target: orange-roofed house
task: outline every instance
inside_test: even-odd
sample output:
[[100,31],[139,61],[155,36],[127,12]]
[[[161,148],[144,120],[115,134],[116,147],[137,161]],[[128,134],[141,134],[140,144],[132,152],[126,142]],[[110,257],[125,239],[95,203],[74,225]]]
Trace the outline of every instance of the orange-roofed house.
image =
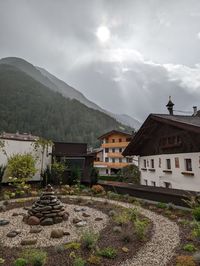
[[123,156],[122,153],[128,145],[130,142],[132,138],[132,134],[127,133],[115,130],[113,130],[99,137],[99,139],[101,142],[101,148],[97,151],[96,155],[96,159],[93,166],[99,170],[99,174],[100,176],[109,175],[115,175],[122,168],[129,165],[130,164],[136,164],[137,166],[137,157],[130,156],[126,157]]

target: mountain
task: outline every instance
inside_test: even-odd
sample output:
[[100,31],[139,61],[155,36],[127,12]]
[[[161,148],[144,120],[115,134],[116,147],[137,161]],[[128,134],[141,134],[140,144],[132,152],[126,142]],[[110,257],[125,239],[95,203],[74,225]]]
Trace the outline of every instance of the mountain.
[[119,122],[125,125],[127,125],[133,128],[137,129],[141,126],[140,122],[133,118],[127,115],[123,114],[115,114],[106,110],[105,110],[86,98],[82,93],[68,85],[68,84],[54,76],[44,69],[39,67],[34,66],[28,62],[20,58],[14,57],[8,57],[0,60],[0,65],[1,63],[8,64],[14,66],[23,71],[30,76],[52,90],[60,93],[66,98],[75,99],[86,105],[87,107],[95,109],[105,113],[114,118]]
[[[52,90],[23,71],[15,66],[1,63],[0,66],[0,121],[0,131],[14,132],[18,131],[23,132],[30,132],[35,135],[38,135],[52,140],[74,142],[86,142],[94,146],[97,146],[97,137],[109,130],[113,129],[129,131],[129,133],[132,129],[121,124],[111,117],[106,114],[88,107],[74,99],[67,99],[59,93]],[[38,75],[37,71],[35,71],[34,75]]]

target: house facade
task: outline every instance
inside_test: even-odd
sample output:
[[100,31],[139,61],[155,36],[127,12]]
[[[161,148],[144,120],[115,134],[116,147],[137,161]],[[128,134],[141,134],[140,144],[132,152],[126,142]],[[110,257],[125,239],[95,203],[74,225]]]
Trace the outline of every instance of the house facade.
[[113,130],[99,137],[99,139],[101,142],[101,147],[97,153],[95,162],[94,163],[94,167],[98,169],[100,176],[116,174],[120,169],[124,167],[134,163],[137,164],[137,158],[133,158],[132,156],[123,157],[122,153],[128,145],[132,139],[132,135],[130,134],[114,130]]
[[[42,154],[40,149],[39,147],[36,151],[34,147],[35,140],[36,142],[39,138],[38,136],[34,136],[26,133],[21,134],[17,133],[2,133],[0,136],[0,141],[4,144],[4,148],[0,150],[0,165],[6,166],[7,164],[8,158],[16,154],[22,154],[29,153],[33,155],[33,156],[36,160],[36,167],[37,171],[36,173],[31,180],[32,181],[40,181],[41,166],[44,170],[51,162],[51,155],[52,147],[49,147],[45,149],[44,156],[42,160]],[[3,178],[3,182],[7,182],[8,181],[8,177],[5,172]],[[3,151],[4,149],[5,153]]]
[[195,191],[200,191],[200,118],[197,114],[192,116],[174,115],[173,112],[173,104],[170,100],[167,106],[170,114],[150,114],[123,153],[125,156],[130,155],[139,155],[139,167],[141,174],[141,183],[142,185],[162,187]]

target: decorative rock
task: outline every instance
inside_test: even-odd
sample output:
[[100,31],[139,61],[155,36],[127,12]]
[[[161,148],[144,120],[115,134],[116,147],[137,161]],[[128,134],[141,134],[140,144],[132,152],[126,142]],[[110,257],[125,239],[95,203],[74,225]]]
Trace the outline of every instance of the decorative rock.
[[62,217],[54,217],[53,221],[54,221],[55,224],[60,223],[64,220],[63,219]]
[[10,223],[8,220],[0,220],[0,226],[4,226]]
[[0,206],[0,212],[2,212],[6,211],[6,206],[2,204]]
[[74,210],[75,212],[79,212],[82,211],[82,208],[78,207],[75,207]]
[[66,212],[63,216],[63,221],[67,221],[69,218],[69,214],[67,213]]
[[37,226],[38,227],[33,227],[31,228],[29,233],[32,234],[36,234],[41,232],[42,230],[42,228]]
[[77,218],[74,218],[72,222],[75,224],[76,224],[82,221],[81,219],[80,221],[80,219],[76,217]]
[[68,235],[69,237],[70,233],[68,231],[64,231],[63,233],[64,235]]
[[130,250],[126,247],[122,247],[122,251],[126,253],[130,252],[128,251]]
[[100,217],[98,217],[94,219],[96,220],[94,221],[102,221],[104,219]]
[[53,223],[53,219],[51,218],[46,218],[39,223],[43,226],[52,225]]
[[83,213],[82,216],[85,217],[90,217],[90,215],[86,213]]
[[30,216],[27,220],[27,224],[32,225],[39,225],[40,223],[40,219],[38,217],[34,216]]
[[122,228],[119,226],[114,226],[113,228],[113,232],[117,233],[121,233],[122,232]]
[[87,225],[87,222],[85,221],[81,221],[77,223],[76,224],[77,227],[82,227]]
[[64,234],[63,230],[58,228],[59,229],[53,229],[51,232],[51,238],[62,238]]
[[24,239],[21,241],[21,245],[35,245],[37,243],[37,239],[27,238],[28,239]]
[[108,214],[108,215],[113,217],[114,216],[117,214],[115,210],[110,210]]
[[17,230],[15,231],[11,231],[5,236],[12,238],[16,237],[20,232],[21,231]]
[[11,215],[14,216],[18,216],[19,214],[15,212]]

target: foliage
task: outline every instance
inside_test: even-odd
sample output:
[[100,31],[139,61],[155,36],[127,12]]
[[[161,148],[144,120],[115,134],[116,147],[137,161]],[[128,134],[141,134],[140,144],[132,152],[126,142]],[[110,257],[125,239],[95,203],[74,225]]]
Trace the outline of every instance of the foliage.
[[104,188],[100,185],[93,185],[91,189],[93,193],[97,194],[101,194],[106,192],[105,191]]
[[194,244],[190,243],[186,244],[185,244],[183,248],[183,250],[190,252],[192,252],[196,251],[196,246],[195,248]]
[[132,221],[132,222],[136,221],[137,217],[138,217],[138,213],[136,209],[127,209],[120,212],[120,213],[114,216],[114,221],[119,225],[127,224],[127,223]]
[[117,193],[110,191],[107,192],[107,197],[110,199],[116,200],[120,200],[121,199],[121,195]]
[[119,130],[123,128],[124,131],[131,132],[132,129],[119,123],[113,118],[106,114],[88,107],[76,100],[68,99],[64,98],[60,93],[52,91],[45,86],[35,80],[28,75],[12,65],[0,64],[0,104],[1,108],[0,117],[0,131],[15,132],[18,130],[22,132],[32,132],[32,134],[41,136],[47,139],[52,139],[56,141],[78,142],[91,144],[96,147],[99,143],[97,139],[100,135],[113,129]]
[[26,259],[22,258],[19,258],[15,260],[14,265],[15,266],[26,266],[28,263]]
[[196,238],[199,238],[200,240],[200,223],[198,222],[196,222],[195,225],[194,229],[192,231],[192,236]]
[[6,152],[5,145],[5,141],[4,140],[0,140],[0,152],[1,150],[3,154],[8,158],[8,156]]
[[0,188],[1,186],[1,185],[3,177],[6,167],[2,165],[0,165]]
[[91,264],[94,265],[100,265],[101,263],[101,258],[97,256],[91,254],[87,261]]
[[66,167],[63,163],[59,162],[54,162],[51,167],[51,177],[53,181],[60,185],[62,183],[62,179],[64,172],[66,168]]
[[176,259],[176,266],[194,266],[196,265],[194,261],[192,256],[187,256],[181,255],[183,256],[178,256]]
[[166,209],[167,208],[167,204],[162,202],[158,202],[156,205],[156,207],[162,209]]
[[53,183],[52,175],[51,170],[51,168],[48,164],[45,170],[43,170],[42,174],[41,172],[42,182],[42,186],[45,187],[46,187],[47,184]]
[[71,242],[66,244],[63,246],[67,249],[72,249],[76,250],[80,249],[81,245],[81,243],[77,242]]
[[137,236],[140,240],[144,240],[145,239],[149,224],[149,223],[146,219],[142,220],[136,219],[136,221],[134,221],[134,230]]
[[34,249],[27,249],[22,252],[21,257],[25,259],[26,261],[27,259],[27,262],[33,266],[42,266],[46,263],[47,257],[47,253],[45,251]]
[[81,239],[82,246],[87,249],[90,250],[95,247],[96,244],[99,238],[99,234],[97,234],[91,231],[87,231],[83,233]]
[[193,209],[194,208],[200,206],[200,193],[197,193],[193,194],[189,192],[188,191],[186,196],[185,194],[185,199],[182,200],[189,206],[189,207]]
[[85,266],[86,265],[86,261],[80,257],[76,258],[75,258],[73,262],[73,266]]
[[0,264],[4,264],[5,260],[4,259],[0,257]]
[[118,175],[123,181],[124,182],[132,183],[137,184],[141,183],[140,182],[140,172],[138,166],[137,166],[133,164],[129,165],[125,167],[124,167],[119,171]]
[[70,186],[73,185],[78,184],[76,183],[80,182],[81,176],[81,172],[79,167],[73,167],[70,169],[71,171],[70,175],[68,179],[68,183]]
[[111,247],[106,247],[100,250],[98,250],[98,255],[109,259],[114,259],[117,255],[117,250],[115,248]]
[[24,154],[16,154],[12,156],[8,159],[7,170],[7,174],[12,177],[15,178],[24,179],[28,179],[32,177],[36,173],[35,160],[31,154],[30,153],[26,153]]
[[123,178],[119,176],[111,175],[108,175],[104,176],[99,176],[98,178],[99,180],[112,181],[122,182],[123,180]]
[[192,211],[193,216],[196,221],[200,221],[200,207],[195,207]]
[[90,184],[91,186],[96,185],[98,181],[99,176],[99,172],[97,168],[93,167],[91,167],[90,170],[90,181],[91,179]]

